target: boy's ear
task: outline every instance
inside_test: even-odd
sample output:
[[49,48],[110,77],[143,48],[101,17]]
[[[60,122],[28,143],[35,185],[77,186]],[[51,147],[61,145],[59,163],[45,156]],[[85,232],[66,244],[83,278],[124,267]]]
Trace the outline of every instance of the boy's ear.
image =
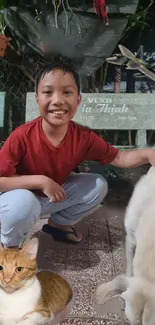
[[35,97],[35,98],[38,104],[38,96],[36,92]]
[[78,106],[81,102],[82,98],[81,93],[78,97]]

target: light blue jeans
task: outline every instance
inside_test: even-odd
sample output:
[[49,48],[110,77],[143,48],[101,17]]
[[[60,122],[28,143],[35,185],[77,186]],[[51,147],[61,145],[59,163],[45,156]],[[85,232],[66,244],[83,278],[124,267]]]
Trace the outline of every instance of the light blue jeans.
[[58,203],[51,203],[48,198],[36,196],[30,190],[20,189],[13,190],[6,192],[0,194],[0,211],[1,233],[1,242],[6,246],[17,246],[21,244],[36,222],[38,218],[42,215],[50,214],[52,220],[58,224],[65,225],[74,225],[83,217],[87,215],[98,205],[102,202],[108,191],[108,186],[106,180],[101,176],[96,174],[84,173],[77,174],[73,173],[62,187],[64,188],[66,195],[66,200]]

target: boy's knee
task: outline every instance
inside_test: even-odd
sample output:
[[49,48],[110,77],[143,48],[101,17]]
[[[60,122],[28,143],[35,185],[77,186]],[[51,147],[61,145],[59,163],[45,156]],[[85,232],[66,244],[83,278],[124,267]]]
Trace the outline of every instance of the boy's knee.
[[93,173],[95,174],[90,174],[89,188],[93,190],[92,191],[91,195],[92,195],[102,201],[105,197],[107,195],[108,189],[108,184],[105,178],[99,174],[97,174]]
[[99,198],[100,196],[102,200],[104,199],[108,192],[108,184],[106,180],[103,176],[99,175],[96,175],[96,179],[97,189],[99,196]]
[[89,179],[87,179],[87,185],[85,189],[86,191],[86,195],[83,196],[82,200],[85,202],[94,202],[95,205],[97,205],[101,203],[107,194],[108,190],[108,184],[106,180],[103,176],[93,173],[95,174],[89,174]]
[[40,215],[41,211],[41,206],[39,201],[35,195],[31,191],[23,189],[16,189],[18,190],[9,191],[5,193],[0,196],[0,210],[1,232],[1,240],[4,246],[19,246],[30,231]]
[[35,195],[30,191],[25,189],[18,189],[6,192],[0,196],[0,217],[2,222],[4,216],[5,220],[8,218],[9,220],[15,223],[24,219],[29,219],[34,217],[34,216],[38,217],[40,215],[41,211],[41,206],[39,201]]

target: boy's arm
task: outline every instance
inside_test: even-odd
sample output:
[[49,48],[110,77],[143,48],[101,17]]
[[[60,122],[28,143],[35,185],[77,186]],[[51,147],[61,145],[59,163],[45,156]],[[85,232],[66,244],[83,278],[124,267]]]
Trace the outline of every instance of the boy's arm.
[[20,188],[27,189],[40,189],[41,186],[43,181],[43,176],[45,179],[45,176],[39,175],[27,175],[23,176],[17,175],[16,171],[16,167],[19,163],[26,153],[26,150],[24,142],[22,138],[23,137],[18,136],[18,135],[15,129],[10,135],[5,142],[3,146],[0,151],[0,192],[3,192],[11,190]]
[[18,136],[15,129],[5,142],[0,152],[0,192],[5,192],[16,189],[23,189],[34,190],[39,189],[49,198],[51,202],[59,202],[65,199],[65,193],[62,187],[58,184],[48,177],[43,175],[18,175],[16,168],[20,161],[24,156],[26,154],[26,150],[24,142],[22,138]]
[[62,187],[51,179],[43,175],[25,175],[21,176],[16,174],[14,176],[10,177],[0,177],[0,192],[3,192],[18,189],[29,189],[27,190],[39,189],[49,198],[51,202],[58,202],[63,201],[66,197],[65,191],[64,191]]
[[31,189],[29,190],[41,189],[46,177],[42,175],[25,175],[21,176],[17,175],[13,175],[12,177],[0,177],[0,192],[11,191],[9,190],[20,189]]
[[83,160],[91,160],[98,161],[101,165],[110,164],[111,164],[117,167],[124,168],[133,168],[146,164],[150,163],[151,165],[155,166],[155,149],[149,148],[142,149],[124,150],[120,150],[112,145],[109,144],[103,139],[92,131],[89,130],[88,136],[87,140],[87,145],[84,146],[87,150]]
[[154,166],[155,166],[155,149],[150,148],[147,148],[143,149],[136,149],[123,151],[119,150],[115,158],[110,164],[117,167],[124,168],[133,168],[149,163]]

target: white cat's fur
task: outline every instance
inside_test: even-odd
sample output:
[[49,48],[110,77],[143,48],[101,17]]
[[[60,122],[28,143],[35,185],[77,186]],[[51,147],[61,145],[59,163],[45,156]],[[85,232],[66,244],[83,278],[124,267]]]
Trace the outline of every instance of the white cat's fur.
[[107,283],[99,285],[96,291],[96,301],[100,304],[104,302],[109,298],[113,296],[117,293],[121,293],[121,297],[125,300],[125,314],[129,321],[134,325],[140,324],[147,325],[155,325],[155,168],[152,166],[148,173],[142,177],[137,183],[134,189],[133,193],[126,210],[125,218],[126,242],[126,274],[118,275],[111,281]]
[[[1,287],[0,290],[0,325],[11,325],[18,324],[22,325],[45,324],[47,323],[47,319],[43,318],[40,314],[36,313],[32,317],[31,315],[31,319],[20,320],[25,314],[30,313],[34,309],[37,302],[40,297],[41,293],[41,288],[40,284],[36,276],[30,280],[27,281],[25,286],[11,293],[9,293],[5,292]],[[53,313],[51,316],[51,320],[54,318]]]

